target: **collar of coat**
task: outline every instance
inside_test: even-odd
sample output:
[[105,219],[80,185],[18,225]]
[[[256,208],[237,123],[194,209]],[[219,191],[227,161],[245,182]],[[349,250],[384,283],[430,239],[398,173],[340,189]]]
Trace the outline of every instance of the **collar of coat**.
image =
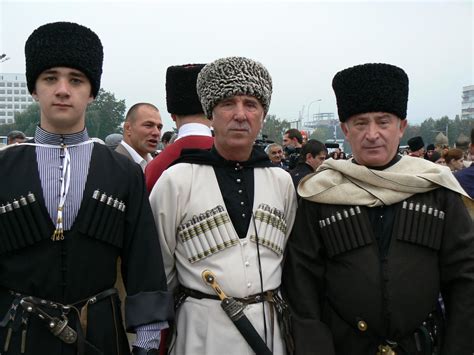
[[444,187],[465,196],[468,196],[454,177],[449,168],[439,165],[423,159],[404,156],[396,163],[383,170],[377,170],[356,164],[351,160],[340,160],[328,159],[318,168],[317,172],[302,179],[298,187],[298,193],[303,198],[315,202],[327,204],[358,205],[371,207],[394,204],[404,200],[415,194],[427,192],[437,188]]
[[262,151],[254,147],[248,160],[243,162],[227,160],[220,156],[214,146],[210,150],[196,149],[183,149],[183,150],[180,156],[173,164],[182,163],[188,163],[204,165],[209,165],[219,167],[234,167],[238,164],[238,166],[255,168],[266,167],[277,167],[272,164],[265,152]]

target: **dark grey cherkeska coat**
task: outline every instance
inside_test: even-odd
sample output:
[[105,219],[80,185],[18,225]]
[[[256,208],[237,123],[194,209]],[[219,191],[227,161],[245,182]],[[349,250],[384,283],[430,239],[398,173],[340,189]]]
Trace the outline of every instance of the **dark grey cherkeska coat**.
[[[397,355],[417,355],[414,332],[436,307],[439,294],[443,296],[447,317],[445,334],[442,338],[442,355],[471,355],[474,351],[474,236],[471,220],[458,194],[440,187],[430,192],[414,195],[407,200],[407,206],[412,202],[414,207],[409,219],[407,211],[402,212],[403,201],[391,206],[369,208],[360,207],[359,223],[353,223],[352,217],[345,219],[344,210],[349,211],[356,206],[326,205],[302,200],[298,209],[294,229],[289,239],[283,274],[283,287],[293,312],[293,332],[296,348],[296,355],[375,355],[378,346],[387,338],[399,344],[395,349]],[[340,212],[342,219],[331,232],[326,226],[321,227],[319,221]],[[444,212],[444,221],[427,216],[428,207]],[[424,204],[427,208],[423,217],[421,209]]]
[[[72,228],[66,233],[63,241],[51,241],[54,227],[45,206],[36,161],[35,147],[29,146],[12,147],[0,153],[0,205],[27,195],[31,192],[36,196],[40,213],[39,218],[27,219],[25,224],[16,223],[17,230],[0,228],[0,317],[7,314],[14,298],[8,290],[66,304],[71,304],[113,287],[116,279],[117,257],[122,257],[122,272],[128,295],[126,302],[127,327],[131,330],[141,325],[171,319],[172,299],[167,291],[160,248],[141,169],[124,157],[99,144],[95,144],[92,153],[89,171],[80,209]],[[89,305],[85,354],[130,354],[123,327],[118,297],[114,296]],[[22,329],[26,329],[26,354],[70,355],[77,354],[77,346],[65,344],[55,337],[37,317],[30,316],[27,327],[23,325],[12,333],[8,352],[3,351],[9,325],[0,328],[0,353],[5,354],[20,354]],[[124,213],[97,207],[97,201],[91,197],[96,189],[125,203],[126,209]],[[77,330],[77,315],[70,311],[70,326]],[[8,218],[21,220],[20,216],[8,214]]]

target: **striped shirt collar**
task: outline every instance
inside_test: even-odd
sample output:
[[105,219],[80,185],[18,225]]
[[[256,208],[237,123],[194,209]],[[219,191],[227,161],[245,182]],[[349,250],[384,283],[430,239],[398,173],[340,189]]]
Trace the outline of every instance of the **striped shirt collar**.
[[89,138],[86,127],[85,129],[79,132],[70,134],[57,134],[48,132],[43,129],[37,125],[34,139],[36,143],[52,145],[59,145],[62,143],[69,145],[78,144],[89,140]]

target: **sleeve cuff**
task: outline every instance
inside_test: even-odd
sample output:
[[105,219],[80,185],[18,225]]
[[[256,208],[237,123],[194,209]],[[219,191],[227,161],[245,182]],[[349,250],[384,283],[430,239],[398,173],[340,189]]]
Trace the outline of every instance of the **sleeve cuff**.
[[165,321],[172,321],[174,318],[174,301],[172,293],[167,291],[157,291],[153,292],[141,292],[131,296],[126,296],[125,307],[125,316],[127,332],[135,332],[135,329],[141,326],[153,323],[157,323]]
[[162,329],[168,328],[168,322],[161,322],[159,323],[155,323],[141,326],[136,329],[136,339],[133,344],[133,346],[143,348],[148,350],[151,349],[159,349],[160,341],[160,333]]

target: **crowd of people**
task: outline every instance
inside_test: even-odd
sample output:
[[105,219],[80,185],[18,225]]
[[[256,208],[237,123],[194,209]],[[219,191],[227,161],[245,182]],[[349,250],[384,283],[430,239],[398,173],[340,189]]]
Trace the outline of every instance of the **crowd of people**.
[[[289,172],[293,179],[296,188],[300,180],[305,176],[316,171],[319,166],[327,159],[344,160],[351,158],[352,154],[348,155],[338,147],[332,149],[331,153],[326,145],[314,139],[304,140],[303,132],[296,129],[289,129],[285,133],[282,139],[282,144],[276,143],[270,143],[265,147],[265,151],[273,164],[282,168]],[[474,156],[474,145],[461,141],[455,143],[455,147],[450,147],[447,143],[447,139],[435,144],[431,143],[425,146],[422,136],[415,136],[408,139],[408,145],[406,149],[399,149],[399,154],[422,158],[440,165],[449,167],[460,182],[468,193],[472,188],[469,183],[460,178],[471,171],[471,169],[466,170],[463,174],[459,173],[463,169],[471,167]],[[474,142],[474,128],[471,132],[471,142]],[[304,149],[307,143],[313,146],[312,149],[308,147]],[[333,146],[333,143],[329,143],[328,146]],[[471,193],[468,194],[473,197]]]
[[[471,166],[472,162],[472,156],[474,153],[474,149],[471,144],[463,142],[456,142],[455,147],[451,147],[443,140],[442,142],[435,144],[431,143],[425,146],[422,136],[416,136],[410,138],[408,141],[408,149],[402,151],[402,154],[423,158],[440,165],[448,166],[453,173],[457,172]],[[474,141],[474,132],[471,130],[471,141]]]
[[[272,76],[263,64],[245,57],[225,57],[206,64],[171,65],[166,72],[166,107],[176,125],[177,133],[163,134],[160,109],[152,103],[135,103],[126,114],[122,135],[109,135],[103,144],[89,138],[85,124],[86,108],[99,92],[104,52],[100,38],[90,29],[76,23],[58,22],[42,25],[29,36],[25,45],[27,87],[41,111],[34,138],[29,140],[19,132],[12,133],[12,144],[0,151],[0,315],[0,353],[5,354],[100,355],[213,354],[422,355],[471,355],[474,351],[474,230],[469,211],[474,183],[473,167],[461,168],[471,156],[453,149],[443,153],[428,145],[426,153],[420,136],[409,139],[409,155],[399,154],[399,144],[407,126],[408,76],[403,69],[390,64],[371,63],[352,66],[336,73],[332,81],[341,128],[351,148],[351,156],[291,129],[282,134],[282,144],[272,143],[263,150],[254,144],[269,110],[273,88]],[[435,162],[442,156],[451,170]],[[155,156],[160,141],[167,146]]]

